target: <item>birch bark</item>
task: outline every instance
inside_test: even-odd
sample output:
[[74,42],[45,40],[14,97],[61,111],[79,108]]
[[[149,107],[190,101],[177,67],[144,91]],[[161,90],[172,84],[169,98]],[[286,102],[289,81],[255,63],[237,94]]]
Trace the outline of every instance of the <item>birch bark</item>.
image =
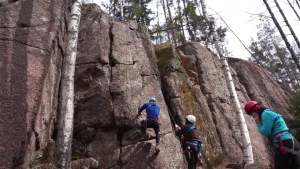
[[55,165],[59,168],[67,169],[71,169],[71,150],[73,133],[74,105],[74,82],[75,66],[77,51],[77,47],[79,27],[81,14],[82,0],[76,0],[72,7],[69,24],[68,25],[68,38],[67,42],[66,51],[63,63],[61,86],[59,107],[60,107],[58,114],[58,123],[59,127],[57,139],[56,144],[56,148]]
[[[219,37],[213,25],[212,28],[213,36],[215,40],[215,46],[220,57],[221,62],[223,71],[225,75],[229,90],[231,99],[233,103],[235,109],[238,116],[240,128],[241,128],[241,132],[243,141],[243,155],[244,161],[246,165],[249,165],[254,163],[253,155],[252,146],[249,134],[243,113],[243,112],[240,105],[233,81],[227,61],[219,44]],[[207,15],[205,0],[200,0],[202,8],[203,14],[203,15],[207,21],[209,23],[209,19]]]

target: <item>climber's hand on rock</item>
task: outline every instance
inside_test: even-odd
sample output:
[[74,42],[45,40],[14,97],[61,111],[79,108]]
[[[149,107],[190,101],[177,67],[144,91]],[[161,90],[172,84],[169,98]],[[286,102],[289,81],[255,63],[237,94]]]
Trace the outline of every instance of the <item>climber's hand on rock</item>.
[[179,130],[181,130],[181,128],[176,124],[175,123],[175,128]]

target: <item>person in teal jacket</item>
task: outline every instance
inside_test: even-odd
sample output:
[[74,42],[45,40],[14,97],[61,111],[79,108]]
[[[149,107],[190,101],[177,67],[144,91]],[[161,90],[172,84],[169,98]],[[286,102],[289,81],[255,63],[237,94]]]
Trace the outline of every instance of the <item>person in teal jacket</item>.
[[300,147],[298,142],[289,132],[289,130],[284,120],[281,115],[269,109],[262,107],[255,101],[250,101],[246,103],[244,108],[246,113],[254,118],[259,130],[264,136],[268,137],[272,145],[274,153],[274,163],[275,169],[300,169]]

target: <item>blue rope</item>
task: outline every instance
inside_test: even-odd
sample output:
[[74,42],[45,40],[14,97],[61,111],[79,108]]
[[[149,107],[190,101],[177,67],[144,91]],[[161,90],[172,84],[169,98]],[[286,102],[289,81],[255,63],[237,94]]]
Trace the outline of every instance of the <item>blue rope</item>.
[[[156,86],[158,90],[161,94],[164,100],[164,102],[167,108],[169,114],[174,124],[176,124],[176,123],[172,114],[171,113],[171,112],[168,107],[165,101],[164,95],[163,95],[161,91],[157,86],[156,80],[155,82],[153,75],[152,78],[152,79],[156,85]],[[138,54],[140,54],[138,49],[136,43],[135,39],[134,38],[130,32],[129,31],[129,25],[126,23],[122,21],[121,22],[125,24],[126,24],[126,26],[128,34],[130,34],[132,39],[133,39],[136,49],[137,50],[138,50]],[[148,71],[150,72],[149,74],[151,75],[150,68],[147,66]]]

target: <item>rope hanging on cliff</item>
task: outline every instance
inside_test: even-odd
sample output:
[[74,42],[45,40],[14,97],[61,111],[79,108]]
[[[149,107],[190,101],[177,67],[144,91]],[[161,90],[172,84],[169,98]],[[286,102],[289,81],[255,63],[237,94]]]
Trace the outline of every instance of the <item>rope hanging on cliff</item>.
[[[156,80],[155,82],[153,75],[152,77],[152,81],[153,79],[154,84],[156,84],[156,87],[157,89],[160,93],[161,94],[165,104],[167,108],[169,114],[174,124],[176,124],[176,123],[172,114],[168,106],[165,101],[164,96],[157,86]],[[138,48],[136,44],[136,42],[134,38],[130,32],[129,34],[129,27],[128,23],[123,22],[126,26],[128,33],[129,35],[130,33],[132,40],[133,38],[134,44],[135,45],[137,52],[138,50],[138,54],[140,54]],[[150,68],[147,66],[146,66],[148,70],[148,72],[150,72],[149,74],[151,75],[151,73]]]

